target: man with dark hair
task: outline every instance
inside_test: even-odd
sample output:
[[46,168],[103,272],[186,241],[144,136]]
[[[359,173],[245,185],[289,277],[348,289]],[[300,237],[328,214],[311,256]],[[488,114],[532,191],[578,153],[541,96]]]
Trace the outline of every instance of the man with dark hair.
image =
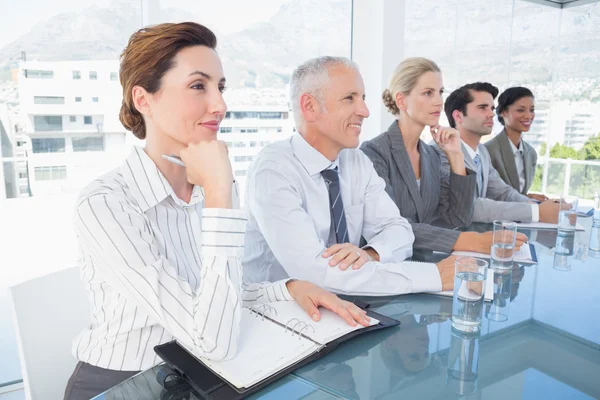
[[[511,186],[506,184],[492,165],[490,156],[485,146],[479,143],[482,137],[492,133],[495,106],[493,101],[498,94],[498,88],[486,82],[477,82],[462,86],[450,94],[445,103],[445,112],[451,126],[459,131],[462,143],[462,147],[466,166],[477,173],[476,199],[472,218],[473,222],[491,222],[498,219],[505,219],[524,222],[544,222],[557,223],[559,204],[549,200],[538,205],[531,203],[531,199],[521,194]],[[444,167],[449,169],[449,164],[446,159],[443,152],[434,146],[441,158]]]

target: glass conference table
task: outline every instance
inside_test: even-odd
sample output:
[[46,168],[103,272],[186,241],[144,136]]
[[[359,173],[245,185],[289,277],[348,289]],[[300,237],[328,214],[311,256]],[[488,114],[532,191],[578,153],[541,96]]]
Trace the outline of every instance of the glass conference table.
[[[493,322],[484,316],[480,334],[466,334],[451,328],[452,299],[426,294],[359,299],[370,304],[373,310],[401,321],[399,326],[363,335],[341,345],[330,354],[300,369],[253,395],[249,399],[444,399],[455,398],[482,399],[577,399],[600,398],[600,254],[588,250],[592,226],[592,218],[578,218],[586,231],[577,232],[573,241],[572,270],[565,271],[554,269],[554,247],[557,231],[523,231],[534,240],[539,263],[531,266],[514,265],[505,301],[511,300],[507,322]],[[155,380],[160,365],[141,373],[100,395],[96,399],[200,399],[186,384],[167,391]],[[436,255],[418,254],[415,258],[428,259]],[[473,229],[484,230],[490,226],[474,224]]]

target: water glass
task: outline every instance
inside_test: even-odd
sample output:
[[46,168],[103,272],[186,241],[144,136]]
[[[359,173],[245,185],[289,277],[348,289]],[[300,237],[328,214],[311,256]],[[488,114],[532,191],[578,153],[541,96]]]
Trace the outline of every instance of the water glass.
[[474,332],[479,330],[481,325],[485,292],[488,262],[484,260],[472,257],[458,257],[455,263],[455,272],[453,302],[452,313],[452,326],[461,331]]
[[495,270],[499,269],[508,270],[512,269],[514,255],[517,230],[517,223],[510,221],[493,221],[493,239],[491,251],[491,263],[490,267]]
[[492,304],[486,311],[486,319],[497,322],[503,322],[508,320],[511,294],[512,276],[512,269],[508,270],[502,269],[496,269],[494,272],[494,295]]
[[448,356],[447,387],[451,388],[457,395],[464,396],[472,394],[477,391],[478,383],[478,358],[480,332],[463,332],[452,327],[450,344]]
[[558,217],[558,232],[565,231],[570,231],[574,232],[576,228],[577,222],[577,213],[578,203],[579,199],[574,196],[563,196],[560,200],[560,209]]

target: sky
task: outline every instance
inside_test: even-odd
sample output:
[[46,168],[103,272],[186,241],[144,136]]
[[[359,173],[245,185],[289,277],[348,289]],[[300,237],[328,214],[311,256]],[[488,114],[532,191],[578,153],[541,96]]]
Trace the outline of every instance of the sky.
[[158,2],[161,8],[172,7],[190,11],[190,19],[202,15],[202,20],[222,33],[228,34],[239,31],[255,23],[266,21],[277,12],[280,6],[290,0],[157,0],[9,0],[0,0],[0,47],[4,46],[30,30],[38,21],[50,18],[54,15],[66,12],[79,11],[94,5],[101,8],[107,8],[113,3],[127,2],[140,8],[152,1]]

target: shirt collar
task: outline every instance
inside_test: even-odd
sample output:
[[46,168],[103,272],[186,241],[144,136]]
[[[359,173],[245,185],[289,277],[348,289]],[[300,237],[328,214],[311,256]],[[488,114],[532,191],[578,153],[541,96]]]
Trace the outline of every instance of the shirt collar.
[[333,168],[338,166],[338,159],[332,162],[308,143],[300,133],[295,133],[291,139],[291,145],[295,156],[311,176],[318,174],[322,171],[329,168]]
[[475,159],[475,155],[479,155],[480,154],[478,146],[476,150],[474,150],[466,143],[461,139],[461,141],[464,147],[473,161]]
[[133,195],[143,212],[147,211],[163,201],[166,197],[171,196],[176,202],[182,206],[186,206],[193,205],[203,200],[204,196],[202,190],[199,186],[194,186],[191,199],[189,205],[177,197],[169,183],[153,161],[142,148],[135,146],[121,167],[121,171]]
[[522,152],[521,147],[521,142],[519,142],[519,147],[516,147],[510,139],[508,139],[508,141],[512,149],[514,155],[515,154],[520,153]]

